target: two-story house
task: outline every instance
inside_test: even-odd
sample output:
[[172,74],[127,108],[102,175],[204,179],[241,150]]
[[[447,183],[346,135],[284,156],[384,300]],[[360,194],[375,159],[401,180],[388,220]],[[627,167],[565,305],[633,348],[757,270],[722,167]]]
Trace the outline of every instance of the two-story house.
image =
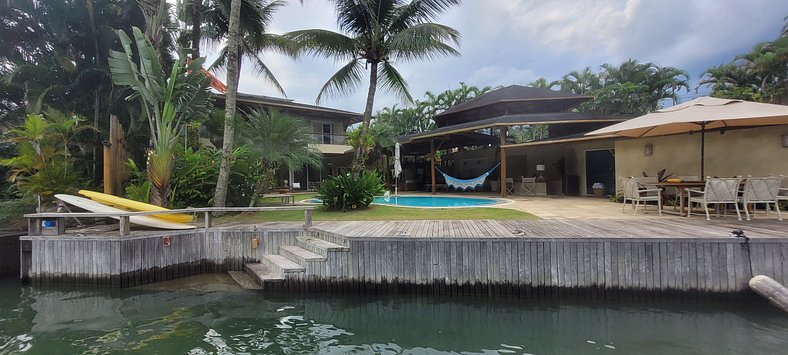
[[[325,107],[294,102],[292,99],[275,98],[267,96],[238,93],[237,100],[237,107],[241,111],[252,109],[274,109],[301,119],[307,122],[312,129],[314,140],[313,146],[323,155],[323,167],[302,167],[298,169],[290,167],[279,172],[279,180],[287,180],[290,187],[298,186],[302,189],[313,189],[326,177],[338,174],[340,169],[349,166],[352,160],[352,147],[346,143],[346,130],[349,125],[360,122],[363,118],[363,114]],[[225,94],[214,94],[215,106],[224,107]]]

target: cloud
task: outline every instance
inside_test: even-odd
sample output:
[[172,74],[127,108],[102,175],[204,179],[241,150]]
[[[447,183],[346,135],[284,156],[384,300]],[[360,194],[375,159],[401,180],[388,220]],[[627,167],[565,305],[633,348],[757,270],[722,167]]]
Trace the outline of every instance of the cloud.
[[[452,8],[435,21],[453,27],[462,34],[461,57],[440,58],[430,62],[395,63],[409,84],[414,98],[421,98],[425,91],[439,92],[457,87],[459,82],[480,86],[491,85],[525,84],[539,77],[555,80],[570,71],[588,66],[596,70],[603,63],[617,64],[629,58],[686,69],[695,80],[706,68],[732,59],[734,55],[748,51],[758,42],[774,39],[778,34],[788,10],[788,3],[780,0],[755,0],[744,3],[731,0],[596,0],[583,1],[562,0],[466,0],[460,7]],[[321,86],[342,64],[320,58],[302,58],[295,61],[286,57],[263,53],[263,59],[283,85],[289,97],[303,103],[313,103]],[[337,30],[333,7],[326,1],[306,1],[303,5],[293,0],[274,17],[270,32],[279,33],[300,29],[317,28]],[[367,84],[366,80],[352,95],[326,99],[320,104],[359,112],[363,111]],[[242,91],[276,96],[276,91],[252,73],[250,65],[243,70],[240,84]],[[393,95],[380,91],[375,104],[376,109],[399,102]]]

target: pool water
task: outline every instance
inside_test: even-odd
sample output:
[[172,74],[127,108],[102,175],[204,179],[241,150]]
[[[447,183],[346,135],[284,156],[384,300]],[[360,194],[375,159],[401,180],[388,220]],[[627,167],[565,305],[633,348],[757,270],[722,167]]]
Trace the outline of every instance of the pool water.
[[469,207],[499,204],[499,200],[488,198],[477,198],[446,196],[392,196],[387,200],[383,197],[374,197],[374,203],[382,205],[386,205],[410,207]]
[[15,279],[0,279],[0,353],[57,354],[127,352],[150,354],[229,354],[233,353],[296,354],[508,354],[578,354],[601,353],[636,354],[779,354],[788,349],[788,316],[759,298],[746,301],[608,301],[584,299],[519,299],[511,297],[446,297],[390,295],[272,294],[241,290],[224,274],[209,274],[131,289],[60,287],[22,287]]

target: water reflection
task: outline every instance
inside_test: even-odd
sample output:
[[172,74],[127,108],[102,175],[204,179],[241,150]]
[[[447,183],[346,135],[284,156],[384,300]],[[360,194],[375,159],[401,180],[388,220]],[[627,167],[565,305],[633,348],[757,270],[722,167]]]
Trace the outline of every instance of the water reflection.
[[788,318],[762,302],[740,304],[712,302],[604,302],[584,300],[569,301],[465,298],[323,295],[269,295],[239,290],[222,275],[210,275],[145,288],[121,290],[62,288],[21,288],[14,280],[0,280],[0,353],[101,353],[125,350],[150,353],[226,354],[234,353],[331,354],[431,354],[452,353],[475,354],[523,354],[608,352],[631,353],[778,353],[788,347]]

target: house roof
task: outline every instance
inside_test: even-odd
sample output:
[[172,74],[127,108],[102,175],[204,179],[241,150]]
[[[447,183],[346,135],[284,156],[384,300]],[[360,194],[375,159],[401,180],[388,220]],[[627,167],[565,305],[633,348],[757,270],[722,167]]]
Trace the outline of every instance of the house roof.
[[[237,104],[250,106],[256,105],[275,108],[295,114],[309,117],[324,118],[347,121],[352,124],[353,123],[361,122],[364,114],[309,104],[298,103],[291,99],[278,98],[267,96],[242,93],[238,93],[237,98]],[[223,106],[226,95],[219,93],[215,93],[211,95]]]
[[469,132],[481,129],[493,127],[544,124],[581,123],[604,122],[609,122],[613,123],[627,120],[629,117],[594,114],[590,113],[566,112],[553,112],[551,113],[538,113],[507,115],[442,127],[426,132],[402,136],[398,138],[399,142],[403,144],[412,143],[420,140],[465,132]]
[[433,119],[439,127],[479,120],[488,117],[509,114],[516,114],[554,112],[565,111],[585,101],[592,99],[594,97],[544,89],[528,87],[517,85],[511,85],[484,94],[454,106],[443,112],[433,117]]

